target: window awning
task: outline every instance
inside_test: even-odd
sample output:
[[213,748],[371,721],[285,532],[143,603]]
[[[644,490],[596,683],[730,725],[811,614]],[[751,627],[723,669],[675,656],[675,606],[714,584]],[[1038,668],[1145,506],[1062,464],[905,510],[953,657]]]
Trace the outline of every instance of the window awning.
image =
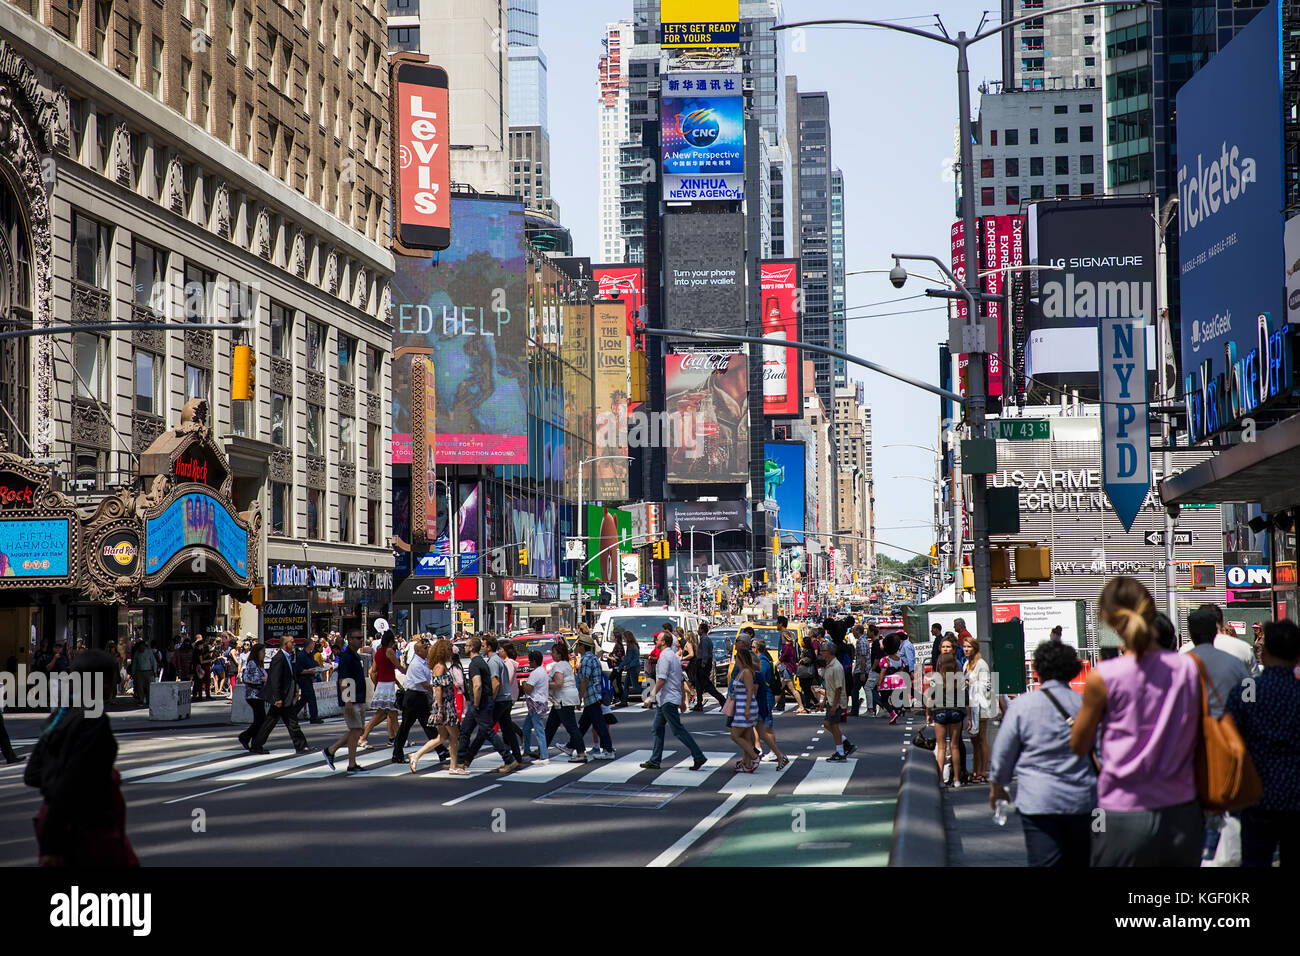
[[1208,460],[1160,483],[1161,500],[1166,504],[1181,504],[1239,502],[1258,502],[1268,512],[1296,505],[1300,497],[1300,414],[1256,433],[1254,441],[1231,446]]

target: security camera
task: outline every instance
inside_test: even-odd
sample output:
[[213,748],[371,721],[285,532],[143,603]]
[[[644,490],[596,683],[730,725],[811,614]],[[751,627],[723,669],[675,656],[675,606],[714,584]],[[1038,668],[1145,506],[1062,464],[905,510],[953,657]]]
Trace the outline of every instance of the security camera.
[[889,277],[892,284],[896,289],[902,289],[907,279],[907,272],[901,265],[896,262],[895,266],[890,270]]

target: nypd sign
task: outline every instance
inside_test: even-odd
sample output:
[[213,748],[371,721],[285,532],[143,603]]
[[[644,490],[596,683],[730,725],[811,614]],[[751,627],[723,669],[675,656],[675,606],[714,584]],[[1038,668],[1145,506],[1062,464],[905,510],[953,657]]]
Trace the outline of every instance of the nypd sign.
[[1134,519],[1144,503],[1151,485],[1147,389],[1147,321],[1143,318],[1103,318],[1099,319],[1099,352],[1103,486],[1115,512],[1126,531],[1131,530]]

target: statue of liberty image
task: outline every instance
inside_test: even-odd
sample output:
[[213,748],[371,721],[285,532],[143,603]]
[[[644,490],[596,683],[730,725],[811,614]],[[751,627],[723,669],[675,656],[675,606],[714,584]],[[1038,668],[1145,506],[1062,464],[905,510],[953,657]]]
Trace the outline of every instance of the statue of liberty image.
[[770,500],[775,500],[779,486],[784,483],[784,468],[772,459],[768,458],[765,462],[765,491],[764,498]]

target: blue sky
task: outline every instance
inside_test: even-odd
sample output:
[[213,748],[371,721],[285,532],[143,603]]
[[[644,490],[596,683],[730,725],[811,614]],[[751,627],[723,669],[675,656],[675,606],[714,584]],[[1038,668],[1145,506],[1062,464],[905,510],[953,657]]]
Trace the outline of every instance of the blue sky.
[[[786,68],[804,91],[828,91],[831,105],[833,162],[844,172],[847,270],[889,269],[891,252],[925,253],[948,259],[949,228],[955,217],[951,167],[957,111],[956,56],[953,48],[896,32],[858,27],[809,28],[800,52],[786,39]],[[565,223],[573,232],[576,255],[593,255],[596,250],[596,72],[604,23],[631,16],[632,0],[541,0],[541,44],[548,58],[552,188]],[[877,538],[916,551],[927,551],[933,540],[932,483],[905,475],[934,476],[934,456],[919,448],[884,446],[903,443],[936,447],[938,398],[864,369],[850,369],[850,378],[862,381],[873,411]],[[926,283],[913,278],[902,292],[895,291],[883,273],[848,278],[848,351],[931,382],[937,381],[937,343],[947,334],[943,308],[924,298],[887,302],[920,293]],[[785,0],[785,22],[838,17],[890,20],[925,29],[932,19],[902,0]],[[1000,43],[994,36],[971,48],[972,109],[977,111],[979,82],[1000,78]],[[923,8],[939,13],[950,33],[975,31],[985,5],[936,0]],[[852,316],[929,309],[874,319]],[[881,546],[883,552],[905,559],[909,552]],[[934,272],[917,264],[915,272]]]

